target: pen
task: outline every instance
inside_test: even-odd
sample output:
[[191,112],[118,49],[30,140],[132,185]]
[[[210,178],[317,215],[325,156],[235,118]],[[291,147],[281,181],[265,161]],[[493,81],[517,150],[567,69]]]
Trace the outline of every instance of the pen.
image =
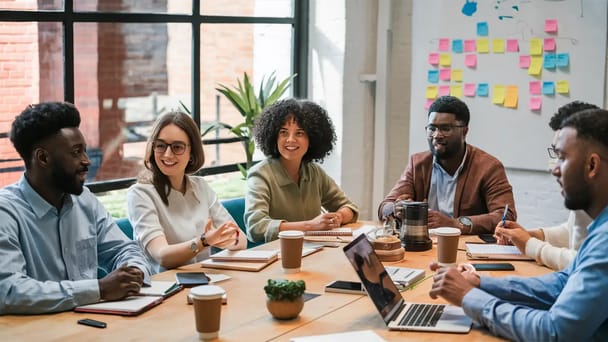
[[506,203],[505,208],[502,219],[502,227],[505,227],[505,223],[508,211],[509,205],[507,204]]

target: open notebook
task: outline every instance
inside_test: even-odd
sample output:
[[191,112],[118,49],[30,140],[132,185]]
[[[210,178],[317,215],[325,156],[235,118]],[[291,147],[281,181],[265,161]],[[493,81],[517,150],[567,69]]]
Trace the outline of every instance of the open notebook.
[[470,243],[466,242],[466,254],[469,259],[494,260],[534,260],[530,257],[521,253],[517,247],[512,245]]

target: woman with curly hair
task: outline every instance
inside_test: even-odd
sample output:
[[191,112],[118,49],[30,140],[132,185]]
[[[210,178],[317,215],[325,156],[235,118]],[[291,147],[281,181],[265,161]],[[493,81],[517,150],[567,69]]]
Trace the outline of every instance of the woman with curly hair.
[[277,239],[279,231],[288,230],[325,230],[339,227],[344,224],[356,221],[358,216],[358,209],[337,185],[315,161],[321,161],[331,153],[336,139],[333,125],[326,111],[321,107],[313,102],[305,100],[284,99],[266,108],[260,116],[254,128],[254,136],[258,146],[268,158],[249,169],[247,179],[248,191],[246,197],[245,218],[248,236],[251,241],[271,241]]

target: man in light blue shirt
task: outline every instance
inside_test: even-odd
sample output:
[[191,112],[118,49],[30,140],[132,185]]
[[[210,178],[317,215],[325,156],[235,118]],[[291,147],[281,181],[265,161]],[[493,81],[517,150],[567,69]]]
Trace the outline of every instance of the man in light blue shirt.
[[[10,137],[11,141],[24,161],[26,170],[19,182],[0,190],[0,314],[31,314],[55,312],[69,310],[77,306],[96,302],[100,300],[114,300],[137,294],[144,281],[149,279],[149,267],[141,251],[135,242],[128,239],[116,225],[108,212],[90,191],[83,187],[90,161],[86,152],[86,143],[79,129],[80,117],[78,110],[71,104],[55,102],[28,106],[13,122]],[[111,273],[101,279],[97,279],[98,266]]]
[[438,271],[429,295],[433,298],[442,297],[453,304],[462,306],[465,312],[477,322],[495,334],[511,340],[528,341],[567,341],[608,340],[608,306],[604,304],[608,295],[608,203],[608,117],[608,111],[600,109],[589,109],[571,116],[562,123],[553,151],[559,158],[552,172],[561,186],[566,208],[573,210],[583,210],[594,220],[588,228],[588,236],[583,242],[573,261],[562,271],[536,277],[508,277],[502,278],[480,277],[473,272],[455,268],[438,268],[434,263],[430,268]]

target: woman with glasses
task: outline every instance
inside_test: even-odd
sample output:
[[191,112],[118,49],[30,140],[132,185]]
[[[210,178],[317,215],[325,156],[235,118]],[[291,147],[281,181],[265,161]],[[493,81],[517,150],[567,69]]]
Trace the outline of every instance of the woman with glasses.
[[144,160],[145,170],[140,176],[137,183],[130,187],[127,194],[127,203],[128,217],[134,228],[134,236],[148,257],[154,271],[160,271],[203,260],[209,256],[210,246],[231,249],[246,249],[246,238],[225,208],[220,203],[217,196],[204,179],[192,174],[201,168],[204,163],[204,155],[198,126],[190,116],[181,112],[171,112],[160,117],[155,124],[147,144]]

